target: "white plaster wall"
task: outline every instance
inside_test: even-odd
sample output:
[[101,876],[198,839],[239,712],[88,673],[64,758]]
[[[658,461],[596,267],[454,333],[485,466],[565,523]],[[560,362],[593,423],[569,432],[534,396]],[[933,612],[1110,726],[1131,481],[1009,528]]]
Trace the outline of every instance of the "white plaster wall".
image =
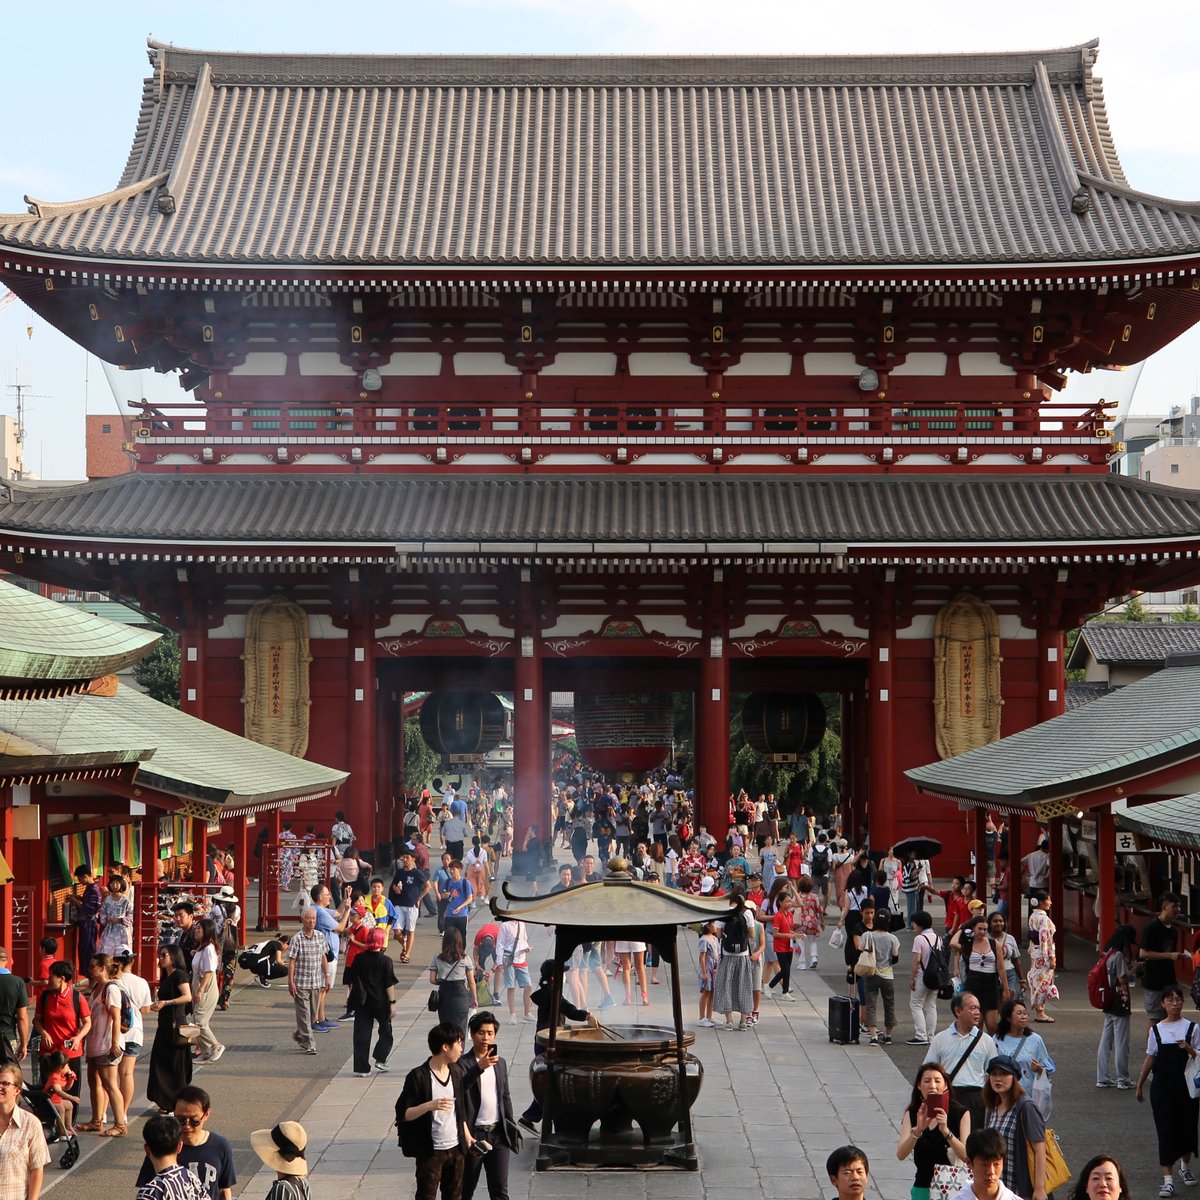
[[454,354],[454,372],[456,376],[519,376],[519,370],[506,362],[503,354],[498,352],[469,352]]
[[959,371],[962,376],[1010,376],[1015,374],[1014,369],[1002,361],[996,352],[966,352],[959,355]]
[[381,376],[437,376],[441,369],[441,355],[433,352],[401,352],[393,354],[389,362],[377,368]]
[[324,376],[347,377],[356,375],[355,369],[341,362],[337,353],[317,352],[304,352],[299,355],[299,373],[303,376]]
[[630,353],[628,360],[629,372],[631,376],[676,376],[703,377],[706,373],[704,369],[692,363],[687,354],[682,352],[644,353]]
[[228,374],[232,377],[244,376],[261,377],[284,376],[287,364],[287,355],[281,352],[254,352],[246,355],[245,361],[238,366],[231,368]]
[[544,367],[540,373],[544,376],[615,376],[617,367],[617,358],[615,354],[602,352],[582,353],[569,353],[558,353],[554,362]]
[[895,376],[944,376],[947,364],[947,355],[939,352],[918,352],[908,354],[905,362],[892,369],[890,373]]
[[844,376],[855,378],[860,374],[863,368],[858,364],[853,353],[847,352],[813,352],[804,355],[804,374],[818,376]]
[[752,352],[743,354],[740,362],[725,371],[726,376],[789,376],[792,369],[792,357],[790,353],[772,352]]
[[[1036,630],[1023,625],[1018,614],[997,614],[999,633],[1002,640],[1024,641],[1036,639]],[[936,614],[923,614],[915,617],[909,626],[897,632],[897,640],[917,640],[934,638]]]

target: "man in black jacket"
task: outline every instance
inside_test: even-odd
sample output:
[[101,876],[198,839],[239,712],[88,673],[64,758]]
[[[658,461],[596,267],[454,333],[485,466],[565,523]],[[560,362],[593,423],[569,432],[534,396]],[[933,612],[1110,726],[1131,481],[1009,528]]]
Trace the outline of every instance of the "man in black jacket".
[[430,1056],[425,1063],[409,1072],[396,1106],[402,1152],[416,1160],[416,1200],[436,1200],[440,1186],[442,1200],[460,1200],[465,1152],[469,1151],[474,1139],[469,1130],[458,1061],[462,1053],[462,1034],[458,1026],[440,1022],[428,1035]]
[[468,1126],[477,1142],[489,1142],[492,1148],[484,1156],[466,1155],[461,1200],[472,1200],[481,1172],[486,1174],[489,1200],[509,1200],[508,1189],[509,1154],[520,1149],[520,1135],[514,1123],[507,1062],[499,1056],[496,1040],[498,1025],[494,1013],[483,1011],[475,1014],[468,1024],[473,1047],[462,1059],[462,1084],[466,1105]]

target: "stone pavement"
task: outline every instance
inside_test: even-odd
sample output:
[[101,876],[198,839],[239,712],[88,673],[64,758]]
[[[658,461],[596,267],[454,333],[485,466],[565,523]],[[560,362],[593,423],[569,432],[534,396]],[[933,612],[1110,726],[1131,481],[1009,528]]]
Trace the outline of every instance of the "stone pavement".
[[[534,1171],[535,1140],[527,1136],[524,1150],[511,1162],[510,1193],[514,1200],[554,1200],[559,1197],[615,1195],[630,1200],[649,1195],[685,1198],[737,1193],[739,1200],[784,1197],[806,1200],[830,1194],[823,1164],[831,1149],[851,1141],[869,1153],[876,1197],[908,1197],[913,1167],[895,1160],[898,1121],[911,1087],[885,1053],[865,1045],[845,1047],[829,1044],[825,1020],[830,986],[816,971],[798,973],[795,1005],[764,998],[758,1030],[741,1033],[699,1029],[693,1051],[704,1063],[705,1079],[693,1112],[701,1171]],[[313,1200],[392,1200],[412,1187],[413,1165],[400,1154],[392,1120],[404,1073],[428,1057],[425,1038],[433,1018],[424,1008],[430,985],[421,978],[398,997],[392,1071],[364,1081],[353,1077],[350,1060],[297,1117],[309,1132]],[[508,1025],[507,1010],[495,1009],[501,1017],[500,1051],[509,1062],[515,1109],[521,1112],[531,1096],[527,1070],[535,1031],[532,1024]],[[662,987],[652,988],[650,1009],[620,1007],[621,982],[612,981],[619,1007],[605,1011],[605,1023],[614,1026],[641,1018],[670,1023],[668,973],[664,967]],[[684,972],[685,1020],[693,1026],[696,1012],[695,937],[686,929],[680,933]],[[251,1198],[265,1195],[274,1174],[263,1170],[239,1189]],[[545,958],[549,940],[544,930],[530,926],[533,963]],[[590,1000],[599,999],[593,980]]]

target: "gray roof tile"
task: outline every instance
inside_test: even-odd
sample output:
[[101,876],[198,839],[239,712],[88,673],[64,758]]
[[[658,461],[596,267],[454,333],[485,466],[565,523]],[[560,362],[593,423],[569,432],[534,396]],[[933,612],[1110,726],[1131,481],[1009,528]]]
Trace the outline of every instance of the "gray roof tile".
[[1097,662],[1111,664],[1153,664],[1162,665],[1170,654],[1200,652],[1200,623],[1182,622],[1110,622],[1097,621],[1086,624],[1081,630],[1079,639]]
[[1200,851],[1200,792],[1135,806],[1128,806],[1115,815],[1118,826],[1142,835],[1162,846]]
[[1113,690],[1107,683],[1101,682],[1068,681],[1066,691],[1066,711],[1072,711],[1108,694]]
[[166,540],[230,539],[267,542],[325,541],[392,544],[409,541],[459,543],[540,542],[790,542],[1006,544],[1088,543],[1194,538],[1200,527],[1200,494],[1108,474],[1024,477],[1006,476],[655,477],[505,478],[467,477],[221,475],[217,477],[128,474],[87,484],[0,491],[0,531]]
[[[1092,44],[1042,52],[884,57],[639,58],[271,56],[199,52],[151,44],[156,73],[147,81],[134,143],[117,192],[64,206],[33,201],[31,215],[0,217],[0,242],[69,254],[180,262],[429,265],[862,265],[905,268],[924,263],[1024,264],[1172,255],[1200,250],[1200,209],[1130,191],[1114,151]],[[1071,214],[1071,197],[1082,189],[1092,206],[1084,216]]]
[[1108,785],[1122,783],[1171,764],[1200,757],[1200,659],[1172,665],[1072,711],[953,758],[905,772],[922,792],[979,802],[993,802],[1008,809],[1026,809]]

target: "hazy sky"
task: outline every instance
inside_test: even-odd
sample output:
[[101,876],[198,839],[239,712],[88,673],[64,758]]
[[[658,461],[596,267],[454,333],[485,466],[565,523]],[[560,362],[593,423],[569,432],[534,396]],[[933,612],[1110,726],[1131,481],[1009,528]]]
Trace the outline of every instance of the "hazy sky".
[[[359,0],[352,4],[208,0],[204,3],[88,5],[70,1],[55,8],[9,5],[4,18],[5,61],[0,76],[0,212],[24,212],[23,195],[62,202],[109,191],[123,167],[139,106],[147,35],[187,47],[252,51],[406,53],[879,53],[1048,48],[1101,39],[1099,68],[1119,154],[1132,187],[1171,198],[1200,201],[1200,146],[1194,114],[1200,50],[1200,3],[1092,3],[1085,6],[1013,0],[1001,5],[952,3],[811,3],[800,0],[455,0]],[[0,311],[0,360],[7,385],[16,369],[33,385],[27,420],[26,467],[46,478],[79,478],[83,472],[82,413],[116,411],[116,400],[97,360],[86,367],[84,354],[16,302]],[[1193,331],[1153,358],[1138,379],[1133,411],[1158,412],[1200,390],[1200,333]],[[125,373],[116,378],[123,400],[177,390],[173,381]],[[1132,384],[1134,376],[1097,373],[1072,386],[1118,400]],[[15,411],[7,388],[0,396],[0,412]]]

